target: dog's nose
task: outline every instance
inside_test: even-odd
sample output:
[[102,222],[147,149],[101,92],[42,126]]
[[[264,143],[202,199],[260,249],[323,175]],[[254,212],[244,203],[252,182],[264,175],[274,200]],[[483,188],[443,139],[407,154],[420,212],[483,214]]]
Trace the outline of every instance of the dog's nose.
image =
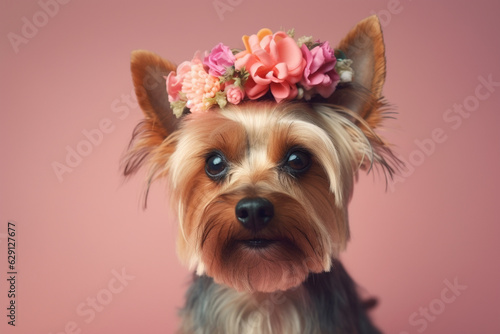
[[258,231],[265,227],[269,222],[272,218],[274,214],[274,208],[272,203],[268,200],[264,198],[259,197],[257,198],[244,198],[239,201],[236,206],[235,212],[238,220],[244,227],[250,229],[254,231]]

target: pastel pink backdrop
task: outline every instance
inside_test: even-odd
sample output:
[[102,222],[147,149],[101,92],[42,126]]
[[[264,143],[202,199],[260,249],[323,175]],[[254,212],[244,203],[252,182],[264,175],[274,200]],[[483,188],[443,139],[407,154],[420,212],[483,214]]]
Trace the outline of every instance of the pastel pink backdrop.
[[[126,102],[132,91],[128,56],[133,49],[150,49],[177,63],[190,58],[196,50],[208,50],[221,41],[232,46],[241,45],[240,37],[266,26],[274,30],[294,27],[298,36],[307,34],[335,44],[356,22],[376,12],[382,17],[387,54],[388,71],[384,94],[399,113],[397,121],[389,121],[381,133],[392,142],[397,153],[410,164],[397,181],[390,183],[386,192],[383,177],[361,176],[350,209],[352,239],[343,259],[355,280],[370,294],[379,297],[380,303],[372,317],[385,333],[500,333],[500,271],[498,262],[500,226],[498,211],[500,135],[500,87],[494,87],[485,100],[474,100],[480,76],[500,82],[499,1],[423,1],[307,1],[219,0],[228,6],[220,17],[214,7],[215,1],[147,1],[128,3],[117,1],[74,1],[51,8],[53,16],[44,21],[42,5],[54,1],[35,1],[3,1],[0,5],[1,56],[0,169],[0,328],[2,333],[78,333],[129,333],[173,333],[178,324],[177,314],[192,275],[178,264],[174,247],[176,227],[166,207],[163,185],[153,186],[147,210],[142,210],[140,199],[143,181],[140,176],[126,183],[120,173],[119,161],[141,112],[133,102]],[[17,222],[18,244],[17,319],[15,328],[7,325],[7,249],[6,236],[8,220]],[[59,180],[52,166],[55,161],[64,165],[68,148],[86,150],[88,154]],[[33,22],[33,15],[41,27],[15,51],[8,38],[10,32],[21,35],[26,20]],[[455,104],[479,102],[460,124],[443,119]],[[454,300],[444,304],[442,294],[447,281],[461,285],[463,290],[445,296]],[[101,124],[103,135],[94,137],[95,144],[85,148],[85,131],[95,134]],[[115,280],[113,271],[123,271],[131,277],[124,283]],[[93,314],[88,303],[97,298],[100,308]],[[439,142],[430,143],[434,129],[440,133]],[[422,150],[416,142],[427,143]]]

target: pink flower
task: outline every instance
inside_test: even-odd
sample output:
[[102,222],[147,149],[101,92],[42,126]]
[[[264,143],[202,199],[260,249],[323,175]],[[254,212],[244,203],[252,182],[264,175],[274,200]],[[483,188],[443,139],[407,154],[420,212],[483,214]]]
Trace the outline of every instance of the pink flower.
[[210,75],[206,72],[200,59],[192,59],[190,70],[184,75],[184,79],[182,85],[182,93],[184,93],[187,99],[186,106],[193,113],[207,110],[211,105],[215,103],[215,100],[208,100],[214,98],[216,93],[220,91],[220,84],[218,78]]
[[311,49],[310,51],[304,43],[301,48],[302,54],[306,62],[306,67],[305,65],[303,76],[300,82],[306,91],[309,91],[309,95],[316,93],[320,94],[322,97],[327,98],[333,93],[340,79],[339,75],[335,70],[336,59],[334,55],[334,51],[330,47],[327,41]]
[[209,54],[205,56],[203,63],[205,65],[209,68],[208,73],[213,76],[218,77],[223,76],[225,73],[227,68],[233,66],[235,61],[235,57],[229,48],[220,42],[218,45],[213,48]]
[[228,85],[225,90],[227,99],[228,102],[232,104],[238,104],[244,99],[245,95],[245,93],[243,89],[234,85]]
[[273,35],[268,29],[264,29],[257,34],[249,37],[245,36],[244,40],[247,50],[243,51],[236,55],[236,59],[235,66],[238,71],[244,68],[248,71],[250,75],[245,85],[245,91],[249,99],[256,99],[264,95],[270,90],[276,101],[279,102],[284,99],[292,99],[296,97],[297,93],[296,83],[301,79],[306,62],[303,58],[301,51],[294,40],[285,33],[281,31]]
[[191,62],[185,61],[178,66],[176,72],[170,72],[166,78],[166,87],[167,89],[169,102],[175,102],[180,100],[179,92],[181,92],[185,74],[191,70]]

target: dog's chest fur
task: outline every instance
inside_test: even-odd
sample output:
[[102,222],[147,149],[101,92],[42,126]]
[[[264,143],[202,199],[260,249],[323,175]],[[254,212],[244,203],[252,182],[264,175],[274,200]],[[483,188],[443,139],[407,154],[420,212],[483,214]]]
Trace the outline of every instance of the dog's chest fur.
[[266,294],[258,293],[241,293],[227,287],[216,284],[207,276],[195,277],[193,284],[187,294],[186,306],[181,310],[182,322],[180,333],[185,334],[191,333],[200,334],[228,333],[249,334],[273,334],[277,333],[296,334],[344,333],[352,334],[359,333],[380,333],[373,325],[368,318],[364,307],[356,292],[355,284],[339,262],[336,262],[331,272],[311,275],[302,285],[290,291]]

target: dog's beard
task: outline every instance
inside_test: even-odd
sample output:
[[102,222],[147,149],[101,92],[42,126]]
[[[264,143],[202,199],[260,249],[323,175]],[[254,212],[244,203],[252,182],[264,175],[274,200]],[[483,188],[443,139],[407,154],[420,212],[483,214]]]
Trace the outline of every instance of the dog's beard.
[[307,214],[303,206],[285,194],[274,193],[266,197],[274,203],[279,203],[272,221],[264,230],[255,232],[243,227],[236,221],[234,210],[238,197],[230,194],[221,196],[208,205],[203,216],[206,220],[200,225],[201,241],[201,260],[205,267],[206,274],[214,278],[216,282],[230,286],[240,291],[248,291],[271,292],[278,290],[287,290],[301,284],[307,277],[310,272],[320,272],[324,270],[324,266],[326,250],[321,237],[321,232],[316,229],[312,217]]
[[[165,171],[169,178],[173,206],[178,213],[181,233],[178,244],[179,257],[187,264],[197,269],[197,273],[210,275],[216,282],[227,285],[241,291],[256,291],[267,292],[290,289],[302,283],[309,274],[330,270],[331,262],[345,246],[349,236],[348,220],[346,212],[360,153],[368,142],[361,139],[359,130],[343,116],[329,109],[316,111],[302,105],[289,105],[279,109],[270,110],[267,104],[249,104],[237,108],[193,116],[185,121],[184,127],[174,135],[175,147],[166,164],[157,163],[159,171]],[[242,225],[235,214],[235,206],[245,197],[262,197],[272,202],[275,212],[269,224],[256,233]],[[296,146],[310,153],[311,161],[309,169],[300,175],[292,175],[283,166],[283,161]],[[206,173],[207,158],[214,152],[222,152],[228,162],[229,171],[223,179],[213,180]]]

